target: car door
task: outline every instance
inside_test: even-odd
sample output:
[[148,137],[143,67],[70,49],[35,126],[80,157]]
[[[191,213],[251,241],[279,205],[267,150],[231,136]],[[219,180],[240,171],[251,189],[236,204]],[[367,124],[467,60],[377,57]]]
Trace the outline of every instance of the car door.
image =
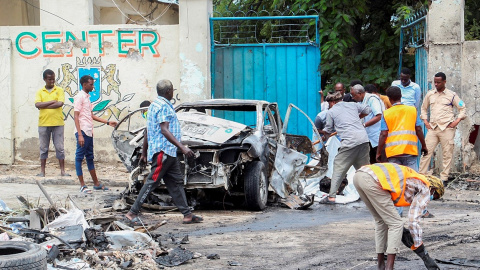
[[[289,119],[292,109],[295,109],[305,116],[312,126],[312,131],[319,140],[320,136],[314,125],[313,121],[300,109],[296,106],[290,103],[283,123],[277,123],[281,130],[276,147],[274,166],[273,171],[269,180],[271,186],[280,197],[287,198],[291,193],[299,195],[303,194],[302,186],[299,178],[312,176],[318,174],[322,169],[326,170],[326,163],[324,167],[319,157],[320,153],[316,148],[312,142],[307,136],[291,134],[286,133]],[[312,161],[308,165],[309,156]],[[320,143],[320,149],[325,147]]]

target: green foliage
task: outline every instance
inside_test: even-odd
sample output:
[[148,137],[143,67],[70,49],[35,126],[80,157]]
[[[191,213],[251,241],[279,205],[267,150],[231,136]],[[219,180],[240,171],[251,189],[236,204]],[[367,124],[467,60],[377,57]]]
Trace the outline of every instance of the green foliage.
[[[316,9],[319,14],[319,26],[320,36],[322,88],[328,90],[333,89],[335,82],[342,82],[347,86],[352,79],[359,79],[367,83],[377,84],[382,90],[388,87],[397,76],[399,52],[400,27],[403,20],[412,14],[414,10],[426,4],[427,0],[291,0],[214,0],[215,9],[222,13],[227,10],[233,11],[238,10],[248,11],[252,9],[258,12],[263,9],[271,11],[275,9],[282,10],[290,9],[294,12],[302,10]],[[403,66],[414,69],[414,57],[404,56]],[[264,23],[259,35],[267,35],[271,30],[271,25]]]
[[480,2],[477,0],[465,0],[464,22],[465,26],[465,40],[480,40]]

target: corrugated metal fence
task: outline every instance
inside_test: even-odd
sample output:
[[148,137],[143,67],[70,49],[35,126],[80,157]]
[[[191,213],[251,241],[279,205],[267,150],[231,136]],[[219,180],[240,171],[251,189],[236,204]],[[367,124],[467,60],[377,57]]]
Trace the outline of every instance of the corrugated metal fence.
[[[217,44],[212,39],[212,98],[228,98],[265,100],[278,103],[281,114],[285,114],[289,103],[293,103],[302,109],[312,120],[320,110],[320,97],[318,93],[320,86],[320,53],[319,44],[313,41],[290,43],[259,43],[237,44]],[[293,110],[288,128],[289,133],[311,136],[312,132],[311,126],[303,116]],[[227,119],[238,121],[247,124],[252,124],[253,119],[246,118],[244,114],[238,113],[226,115]],[[211,18],[212,25],[215,20],[244,19],[252,19],[251,17],[245,18],[218,18]],[[295,16],[305,18],[318,19],[318,16]],[[254,17],[255,20],[265,19],[261,17]]]

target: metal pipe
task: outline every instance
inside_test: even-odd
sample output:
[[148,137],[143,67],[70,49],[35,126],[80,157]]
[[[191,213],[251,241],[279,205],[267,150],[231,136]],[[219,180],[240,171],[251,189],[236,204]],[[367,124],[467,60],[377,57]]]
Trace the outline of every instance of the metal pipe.
[[311,19],[318,18],[318,16],[314,15],[302,15],[300,16],[273,16],[253,17],[211,17],[210,20],[215,21],[236,20],[281,20],[286,19],[290,20],[299,19]]

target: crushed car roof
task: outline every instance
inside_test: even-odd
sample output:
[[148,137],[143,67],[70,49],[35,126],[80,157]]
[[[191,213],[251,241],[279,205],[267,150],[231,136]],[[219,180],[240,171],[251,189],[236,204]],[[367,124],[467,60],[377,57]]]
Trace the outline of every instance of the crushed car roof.
[[[177,107],[178,109],[183,108],[196,108],[200,107],[206,109],[212,109],[222,107],[227,107],[232,110],[238,109],[244,111],[255,110],[255,105],[260,104],[263,106],[270,104],[270,102],[259,100],[234,99],[210,99],[208,100],[202,100],[193,102],[189,102],[183,103]],[[252,108],[244,107],[246,106],[252,106]]]

